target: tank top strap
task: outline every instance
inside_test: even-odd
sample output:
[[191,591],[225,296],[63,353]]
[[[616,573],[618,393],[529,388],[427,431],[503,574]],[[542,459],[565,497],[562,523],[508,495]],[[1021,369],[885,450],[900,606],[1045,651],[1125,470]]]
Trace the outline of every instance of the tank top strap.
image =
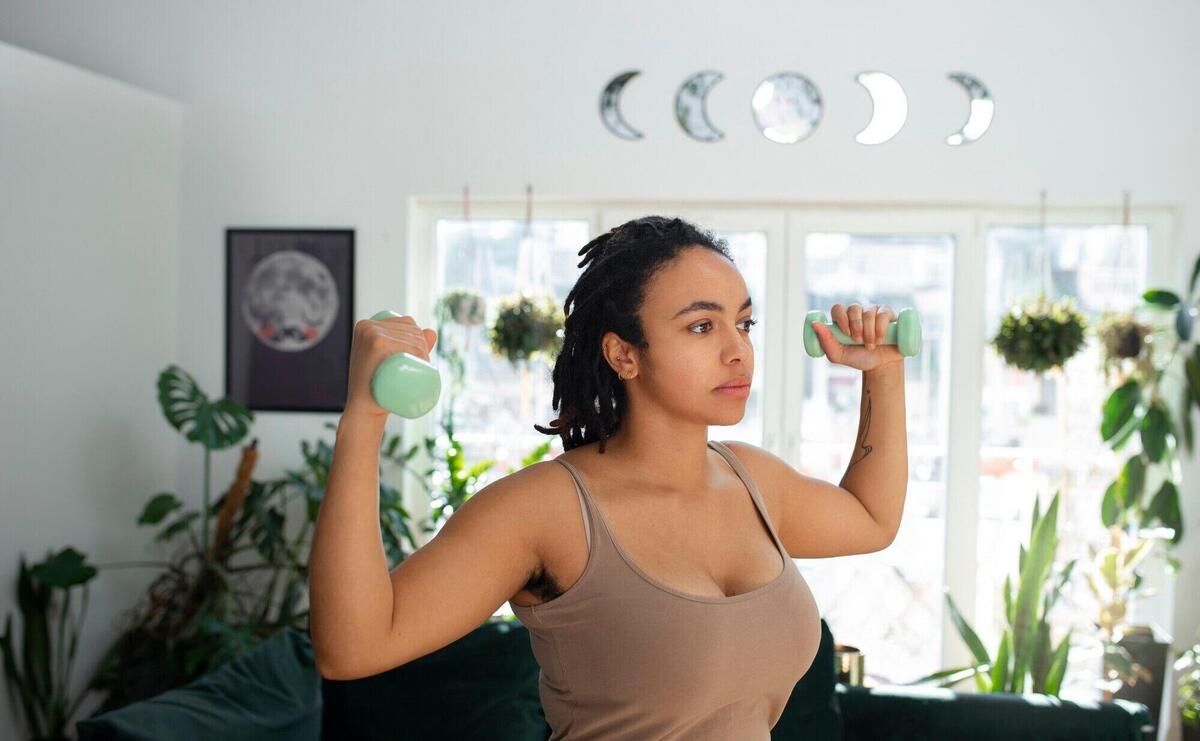
[[760,493],[749,472],[728,446],[721,442],[714,440],[709,440],[708,445],[719,453],[730,465],[746,487],[754,503],[767,526],[772,538],[780,551],[787,555],[786,550],[764,503]]
[[553,460],[563,465],[568,471],[574,480],[578,498],[580,502],[588,550],[590,551],[592,547],[593,522],[595,518],[593,509],[594,505],[579,473],[572,464],[557,457]]

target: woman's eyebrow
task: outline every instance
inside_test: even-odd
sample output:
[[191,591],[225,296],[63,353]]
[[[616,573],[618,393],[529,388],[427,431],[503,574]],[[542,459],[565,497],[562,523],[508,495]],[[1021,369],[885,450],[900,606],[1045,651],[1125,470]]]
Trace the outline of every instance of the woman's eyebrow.
[[[696,300],[686,306],[675,314],[672,319],[676,318],[686,313],[697,311],[708,310],[720,312],[725,308],[720,304],[711,300]],[[751,297],[747,297],[742,305],[738,308],[738,313],[752,305]]]

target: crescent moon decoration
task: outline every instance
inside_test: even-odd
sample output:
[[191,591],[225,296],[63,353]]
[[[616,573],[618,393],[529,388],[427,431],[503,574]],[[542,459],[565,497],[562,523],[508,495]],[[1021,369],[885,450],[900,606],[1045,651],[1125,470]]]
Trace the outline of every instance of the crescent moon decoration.
[[686,133],[693,138],[703,142],[713,142],[721,140],[725,135],[712,124],[706,113],[706,98],[712,87],[724,78],[721,72],[713,71],[705,71],[697,73],[686,79],[677,92],[675,100],[675,113],[677,121]]
[[949,145],[956,146],[976,141],[988,130],[994,116],[994,103],[987,88],[977,79],[964,73],[948,73],[948,77],[961,85],[966,91],[970,100],[970,108],[968,120],[958,131],[948,136],[945,142]]
[[867,71],[856,74],[856,81],[866,89],[872,99],[873,107],[872,117],[866,128],[859,132],[855,138],[858,143],[866,145],[880,144],[889,140],[897,134],[904,124],[907,116],[907,99],[903,89],[895,78],[883,72],[875,71]]
[[765,79],[758,85],[752,97],[751,104],[755,124],[766,138],[777,143],[790,144],[802,140],[813,132],[821,119],[823,106],[819,90],[808,78],[794,72],[779,72]]
[[635,129],[624,120],[620,110],[620,97],[624,87],[633,77],[640,74],[640,70],[630,70],[615,77],[605,86],[600,99],[600,114],[603,122],[610,131],[619,137],[629,140],[636,140],[643,137],[643,133]]

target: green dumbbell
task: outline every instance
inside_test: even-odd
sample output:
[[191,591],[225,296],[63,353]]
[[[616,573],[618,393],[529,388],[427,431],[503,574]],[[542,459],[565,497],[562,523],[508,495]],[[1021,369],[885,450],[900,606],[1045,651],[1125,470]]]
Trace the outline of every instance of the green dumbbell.
[[[413,419],[423,416],[431,410],[440,397],[441,383],[439,371],[428,362],[407,352],[397,352],[384,359],[379,365],[372,377],[371,388],[374,399],[379,406],[402,417]],[[402,316],[388,309],[375,314],[371,320]]]
[[[877,344],[896,344],[903,357],[914,357],[920,350],[922,338],[919,320],[914,308],[906,308],[899,312],[896,320],[888,323],[885,335],[881,341],[877,339]],[[842,344],[857,345],[865,344],[855,340],[841,331],[837,325],[828,321],[824,312],[819,310],[812,310],[806,316],[804,330],[804,348],[811,357],[821,357],[825,354],[812,324],[815,320],[829,328],[837,340]]]

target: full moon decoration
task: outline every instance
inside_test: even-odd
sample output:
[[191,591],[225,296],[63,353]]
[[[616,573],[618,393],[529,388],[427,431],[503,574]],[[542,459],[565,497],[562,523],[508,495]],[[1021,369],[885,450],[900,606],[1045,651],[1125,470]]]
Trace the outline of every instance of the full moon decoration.
[[767,78],[758,85],[752,97],[751,104],[755,124],[766,138],[777,143],[788,144],[794,143],[810,136],[819,123],[823,112],[823,103],[818,89],[808,78],[794,72],[781,72]]

